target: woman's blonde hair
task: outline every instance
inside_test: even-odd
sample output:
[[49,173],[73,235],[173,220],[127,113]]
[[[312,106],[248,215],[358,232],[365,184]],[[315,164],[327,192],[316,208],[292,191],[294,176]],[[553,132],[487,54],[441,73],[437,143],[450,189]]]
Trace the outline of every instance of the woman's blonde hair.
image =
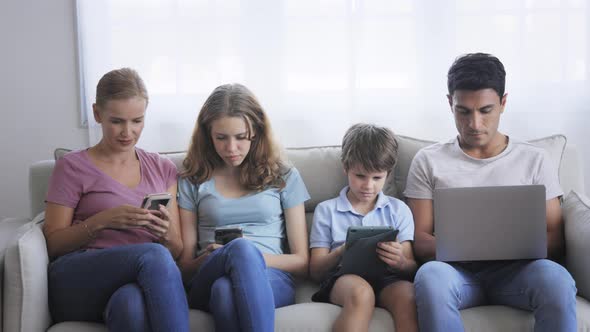
[[102,76],[97,85],[96,92],[96,105],[103,108],[109,100],[118,100],[127,99],[135,97],[140,97],[146,99],[146,107],[149,100],[148,93],[143,80],[135,70],[130,68],[123,68],[119,69],[113,70]]
[[247,139],[251,140],[250,150],[240,166],[240,183],[251,190],[262,190],[267,187],[284,188],[285,182],[282,176],[286,170],[286,166],[281,158],[279,149],[273,139],[270,123],[266,114],[257,99],[250,90],[240,84],[226,84],[216,88],[206,100],[198,116],[192,136],[187,155],[183,162],[184,171],[180,175],[187,178],[193,183],[200,184],[210,179],[215,168],[224,166],[224,162],[215,150],[211,135],[212,124],[215,120],[225,117],[236,117],[244,120],[247,128]]

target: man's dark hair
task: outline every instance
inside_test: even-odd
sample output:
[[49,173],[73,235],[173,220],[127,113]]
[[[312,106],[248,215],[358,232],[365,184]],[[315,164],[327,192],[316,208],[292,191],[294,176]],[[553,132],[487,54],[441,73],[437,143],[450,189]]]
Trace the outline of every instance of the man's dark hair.
[[460,56],[456,59],[448,71],[447,82],[449,95],[453,95],[456,90],[465,90],[474,91],[482,89],[490,88],[496,91],[500,98],[504,97],[505,86],[505,79],[506,73],[503,65],[498,58],[492,55],[484,53],[471,53]]

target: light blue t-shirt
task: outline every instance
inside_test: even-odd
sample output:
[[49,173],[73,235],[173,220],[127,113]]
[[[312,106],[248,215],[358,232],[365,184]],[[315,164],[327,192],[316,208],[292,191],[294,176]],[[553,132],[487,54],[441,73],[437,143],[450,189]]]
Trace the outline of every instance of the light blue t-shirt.
[[360,214],[354,210],[350,202],[347,197],[349,187],[347,186],[341,190],[338,197],[323,202],[318,204],[314,212],[313,222],[310,237],[310,248],[330,248],[330,252],[345,242],[348,227],[353,226],[392,226],[399,231],[397,238],[397,242],[401,243],[405,241],[413,241],[414,237],[414,229],[413,216],[408,206],[400,200],[386,195],[382,192],[379,193],[374,209],[365,215]]
[[252,241],[262,253],[282,254],[287,247],[284,215],[283,210],[299,205],[310,198],[304,183],[299,173],[295,168],[291,168],[284,176],[286,186],[281,190],[277,188],[270,188],[259,192],[255,192],[239,198],[225,198],[216,190],[214,177],[198,185],[194,185],[186,178],[179,178],[178,205],[183,209],[195,212],[197,216],[198,226],[198,246],[195,250],[201,249],[214,242],[214,232],[217,227],[242,227],[244,237]]

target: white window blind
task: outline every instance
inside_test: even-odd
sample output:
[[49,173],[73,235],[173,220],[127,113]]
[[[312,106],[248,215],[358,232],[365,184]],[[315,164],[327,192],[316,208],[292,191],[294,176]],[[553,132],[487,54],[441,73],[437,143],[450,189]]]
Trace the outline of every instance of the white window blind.
[[[137,69],[146,82],[150,97],[145,129],[139,145],[151,151],[185,150],[202,103],[217,85],[233,82],[245,84],[258,96],[269,115],[276,135],[285,147],[339,144],[345,130],[354,122],[371,122],[389,126],[397,133],[431,139],[447,139],[456,133],[446,98],[446,73],[455,57],[466,52],[489,52],[499,57],[506,67],[508,104],[500,129],[516,137],[531,138],[557,133],[567,134],[569,141],[583,145],[585,129],[580,123],[588,123],[587,107],[590,103],[589,4],[583,0],[458,0],[454,1],[368,0],[198,0],[113,0],[109,1],[77,0],[83,107],[87,116],[91,144],[98,142],[101,133],[90,112],[98,79],[108,70],[126,66]],[[587,160],[590,151],[582,150]]]

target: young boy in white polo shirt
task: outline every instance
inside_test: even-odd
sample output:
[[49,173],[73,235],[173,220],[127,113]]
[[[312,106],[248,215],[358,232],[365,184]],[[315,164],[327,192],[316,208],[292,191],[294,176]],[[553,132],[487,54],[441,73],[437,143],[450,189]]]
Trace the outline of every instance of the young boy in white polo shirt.
[[[412,213],[406,204],[400,200],[385,195],[382,191],[386,179],[395,164],[397,156],[397,144],[392,131],[386,128],[365,124],[355,124],[347,131],[342,142],[342,161],[349,185],[342,189],[338,197],[322,202],[316,208],[310,238],[311,257],[310,266],[310,275],[316,280],[321,282],[320,290],[313,296],[313,301],[334,303],[343,307],[333,327],[334,331],[367,331],[375,305],[385,308],[394,317],[395,331],[417,331],[416,309],[413,285],[411,281],[417,268],[412,251],[414,228]],[[387,273],[376,278],[366,278],[352,274],[342,274],[339,270],[339,263],[345,250],[345,242],[347,230],[349,226],[392,226],[399,231],[396,242],[380,242],[376,249],[377,255],[387,266]]]

